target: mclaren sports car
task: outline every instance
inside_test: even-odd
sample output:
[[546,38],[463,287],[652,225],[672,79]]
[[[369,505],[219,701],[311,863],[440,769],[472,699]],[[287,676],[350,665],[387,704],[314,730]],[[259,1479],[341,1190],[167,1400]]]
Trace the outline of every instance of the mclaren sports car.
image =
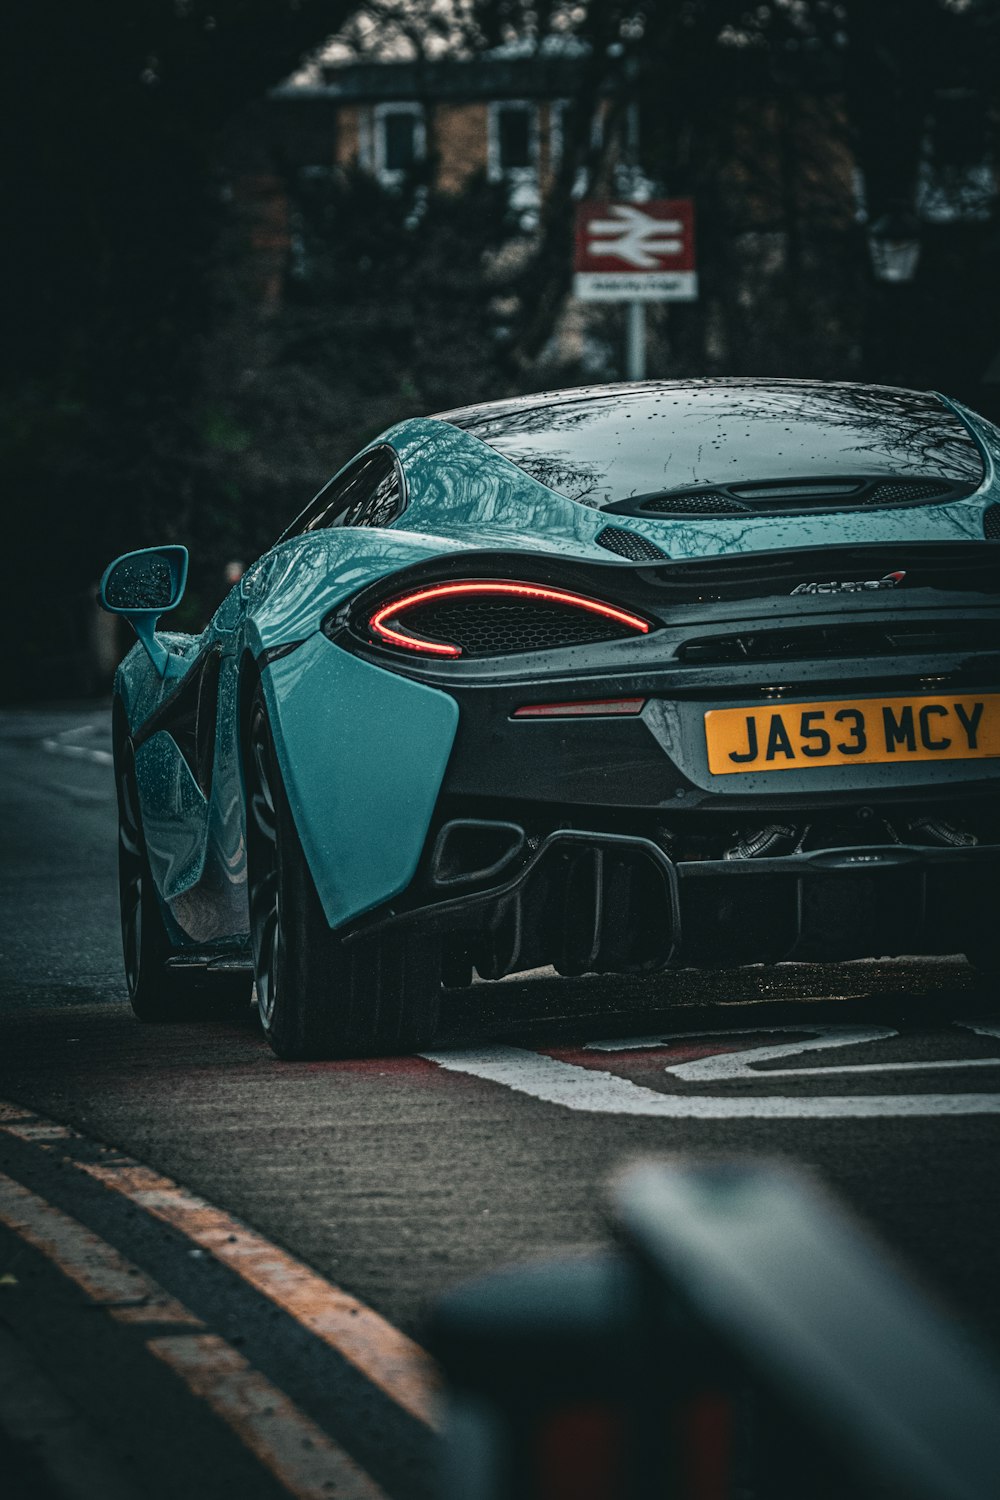
[[125,974],[136,1015],[161,1020],[255,993],[264,1032],[282,1058],[359,1055],[417,1049],[433,1039],[442,989],[549,965],[565,975],[907,954],[964,954],[981,967],[1000,966],[996,913],[1000,832],[1000,430],[942,395],[861,385],[725,380],[560,390],[401,422],[372,442],[326,485],[241,578],[197,637],[158,629],[184,588],[188,554],[177,544],[127,554],[104,573],[101,602],[132,621],[139,639],[116,673],[113,709]]

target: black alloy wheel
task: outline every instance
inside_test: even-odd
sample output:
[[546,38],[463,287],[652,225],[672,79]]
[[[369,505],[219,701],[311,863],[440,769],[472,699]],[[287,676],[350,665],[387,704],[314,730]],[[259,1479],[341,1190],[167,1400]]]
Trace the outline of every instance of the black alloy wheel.
[[264,1031],[269,1035],[275,1013],[276,987],[278,981],[281,928],[279,917],[277,819],[274,789],[275,771],[272,743],[262,700],[257,696],[252,707],[246,770],[246,808],[249,917],[257,1006]]
[[143,907],[148,905],[147,884],[148,880],[144,841],[138,812],[131,741],[126,741],[121,753],[122,764],[117,768],[119,898],[125,975],[130,998],[134,997],[140,986],[141,959],[143,940]]
[[251,704],[244,754],[249,919],[258,1007],[262,1028],[276,1054],[285,1059],[361,1056],[412,1052],[431,1043],[437,1023],[441,981],[441,944],[436,940],[409,933],[392,933],[350,941],[329,926],[305,857],[280,772],[262,689],[258,683]]
[[118,863],[120,912],[125,975],[131,1007],[140,1020],[152,1022],[214,1017],[248,1005],[251,983],[249,975],[243,972],[212,973],[191,965],[171,967],[170,961],[185,955],[172,943],[161,912],[150,870],[141,816],[133,746],[127,735],[115,734],[115,769],[118,812]]

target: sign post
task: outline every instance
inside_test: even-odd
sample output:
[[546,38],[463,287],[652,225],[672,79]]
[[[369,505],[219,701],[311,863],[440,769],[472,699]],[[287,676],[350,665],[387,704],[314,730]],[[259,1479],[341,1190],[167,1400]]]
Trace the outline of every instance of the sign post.
[[625,364],[626,378],[631,381],[644,380],[646,372],[646,343],[645,306],[642,301],[632,300],[627,303],[626,342],[626,359]]
[[587,301],[623,301],[627,303],[626,374],[631,381],[645,378],[645,302],[697,300],[698,288],[694,243],[694,211],[691,199],[672,199],[633,203],[585,200],[578,205],[575,231],[574,296]]

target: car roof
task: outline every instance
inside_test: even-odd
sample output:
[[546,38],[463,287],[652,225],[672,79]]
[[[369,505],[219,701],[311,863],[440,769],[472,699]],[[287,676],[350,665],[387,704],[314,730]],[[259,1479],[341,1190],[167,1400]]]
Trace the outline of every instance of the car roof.
[[624,398],[666,395],[682,399],[687,393],[693,403],[702,392],[725,392],[733,397],[745,392],[748,397],[768,391],[790,395],[809,393],[824,394],[891,393],[939,406],[942,398],[935,392],[920,392],[907,388],[860,382],[832,381],[763,377],[704,377],[687,379],[605,383],[583,386],[558,388],[464,406],[432,414],[436,418],[460,427],[473,427],[482,421],[517,416],[527,411],[591,402],[606,406]]
[[438,418],[471,433],[556,492],[590,505],[603,506],[653,492],[747,483],[780,483],[855,475],[872,480],[917,478],[978,486],[983,476],[982,458],[971,432],[956,410],[938,394],[858,383],[753,379],[658,381],[556,390],[442,412]]

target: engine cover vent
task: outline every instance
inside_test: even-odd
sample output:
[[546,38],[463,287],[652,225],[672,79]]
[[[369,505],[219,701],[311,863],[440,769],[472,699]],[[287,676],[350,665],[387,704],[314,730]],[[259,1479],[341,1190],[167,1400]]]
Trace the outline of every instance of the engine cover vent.
[[748,505],[716,491],[695,491],[654,497],[641,503],[640,508],[643,512],[660,515],[707,515],[730,516],[743,514],[753,509]]
[[863,475],[827,479],[811,477],[754,482],[737,482],[636,496],[605,507],[606,512],[634,515],[709,517],[777,516],[782,515],[836,513],[859,509],[891,508],[950,503],[970,496],[975,486],[932,477]]
[[929,503],[936,499],[946,500],[950,498],[947,492],[950,487],[942,484],[941,480],[893,480],[878,483],[864,495],[862,503],[866,506],[888,506]]

